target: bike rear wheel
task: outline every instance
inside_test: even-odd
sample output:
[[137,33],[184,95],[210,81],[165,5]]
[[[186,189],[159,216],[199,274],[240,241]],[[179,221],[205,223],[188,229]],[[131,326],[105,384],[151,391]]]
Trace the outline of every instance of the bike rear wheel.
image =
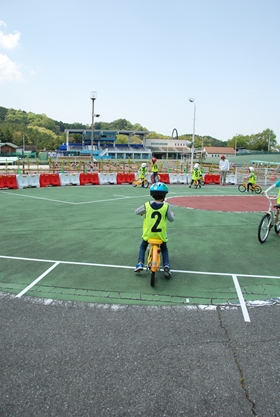
[[241,192],[245,192],[246,191],[246,187],[242,184],[241,183],[238,187],[238,190]]
[[255,185],[254,190],[256,194],[260,194],[262,191],[262,187],[258,185]]
[[132,186],[135,187],[137,186],[138,182],[137,178],[136,180],[135,178],[132,182]]
[[258,239],[260,243],[264,243],[267,239],[271,228],[271,221],[272,223],[271,215],[269,214],[265,214],[262,218],[259,225],[258,230]]
[[[275,232],[280,235],[280,220],[279,220],[275,223],[274,228]],[[278,215],[279,217],[279,212]]]

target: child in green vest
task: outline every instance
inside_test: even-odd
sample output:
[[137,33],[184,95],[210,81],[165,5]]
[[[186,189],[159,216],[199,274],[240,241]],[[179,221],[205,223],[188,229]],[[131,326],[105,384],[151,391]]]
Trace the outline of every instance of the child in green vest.
[[192,178],[191,182],[189,186],[190,189],[192,185],[195,181],[198,181],[199,188],[201,188],[201,183],[200,181],[202,174],[201,170],[198,163],[196,163],[192,172]]
[[245,192],[249,192],[250,186],[253,186],[251,185],[256,184],[256,177],[254,173],[254,167],[249,167],[248,174],[249,172],[247,187],[247,191]]
[[154,156],[152,159],[152,169],[151,182],[154,183],[158,181],[160,180],[157,180],[158,176],[158,169],[157,160]]
[[143,179],[142,180],[142,184],[141,187],[144,187],[144,181],[146,177],[147,173],[146,167],[146,163],[142,163],[140,168],[139,169],[139,178]]
[[175,218],[175,214],[170,209],[168,203],[164,201],[167,193],[168,193],[168,188],[166,184],[161,182],[153,184],[150,188],[150,193],[154,200],[146,202],[145,204],[135,210],[135,214],[140,215],[144,215],[143,228],[142,240],[139,251],[138,262],[134,270],[136,272],[143,271],[145,254],[148,244],[148,239],[153,238],[162,239],[161,250],[165,275],[168,280],[171,275],[168,250],[167,245],[168,238],[167,237],[167,220],[173,222]]

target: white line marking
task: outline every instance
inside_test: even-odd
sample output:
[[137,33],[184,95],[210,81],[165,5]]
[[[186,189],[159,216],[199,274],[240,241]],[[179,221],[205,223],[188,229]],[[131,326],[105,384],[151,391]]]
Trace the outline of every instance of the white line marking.
[[133,196],[131,197],[125,196],[121,197],[114,198],[101,200],[95,200],[86,202],[72,203],[73,204],[79,205],[86,204],[95,203],[104,202],[120,200],[128,199],[132,199],[142,197],[143,199],[143,196]]
[[23,295],[37,283],[51,271],[58,265],[59,265],[59,262],[56,262],[55,264],[51,266],[51,267],[35,280],[28,286],[22,291],[18,294],[17,293],[16,298],[20,298]]
[[29,195],[15,193],[5,192],[4,193],[11,195],[13,195],[23,197],[27,197],[29,198],[43,200],[53,202],[57,202],[67,204],[76,204],[78,203],[69,202],[58,200],[46,198],[33,196]]
[[[86,266],[94,266],[114,268],[130,269],[134,269],[134,267],[121,265],[117,265],[103,264],[80,262],[60,261],[41,259],[29,258],[6,256],[0,255],[0,258],[7,259],[22,260],[38,262],[44,262],[53,263],[53,265],[46,271],[16,296],[16,298],[19,298],[35,285],[59,264],[83,265]],[[182,273],[187,274],[212,275],[219,276],[228,276],[232,277],[239,300],[245,322],[251,322],[246,305],[239,283],[237,276],[241,277],[258,278],[280,279],[280,276],[268,276],[258,275],[238,274],[226,273],[210,272],[192,271],[182,270],[172,270],[172,272]]]
[[5,191],[2,193],[6,193],[10,195],[14,195],[18,196],[31,198],[48,201],[51,202],[55,202],[65,204],[76,205],[80,205],[96,203],[112,201],[119,200],[128,199],[141,198],[139,197],[143,198],[143,195],[131,196],[122,196],[115,198],[99,200],[93,200],[85,202],[69,202],[62,200],[51,199],[47,198],[33,196],[22,194],[5,192]]
[[236,275],[234,273],[232,276],[236,290],[240,303],[243,315],[245,322],[250,322],[250,319],[243,295],[241,289]]
[[[43,259],[32,258],[28,258],[9,256],[0,255],[0,258],[6,259],[23,260],[37,262],[57,263],[64,264],[77,265],[92,266],[107,267],[111,268],[134,269],[134,266],[130,266],[111,264],[104,264],[84,262],[62,261]],[[188,274],[209,275],[220,276],[227,276],[231,277],[234,275],[241,277],[257,278],[278,279],[280,280],[280,276],[255,275],[243,274],[237,273],[239,274],[228,273],[210,272],[200,271],[182,270],[178,270],[172,269],[172,273],[173,272]]]

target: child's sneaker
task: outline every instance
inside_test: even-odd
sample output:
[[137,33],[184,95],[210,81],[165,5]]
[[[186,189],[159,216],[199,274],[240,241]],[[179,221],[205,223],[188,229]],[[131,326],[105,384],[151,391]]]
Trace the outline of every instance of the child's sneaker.
[[166,278],[169,279],[171,276],[170,266],[168,264],[164,266],[164,273]]
[[138,272],[143,270],[143,263],[138,263],[135,268],[134,271],[134,272]]

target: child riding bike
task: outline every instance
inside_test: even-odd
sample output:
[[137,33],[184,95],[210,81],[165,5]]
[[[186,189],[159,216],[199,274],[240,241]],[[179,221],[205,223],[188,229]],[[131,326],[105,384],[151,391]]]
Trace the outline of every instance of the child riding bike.
[[143,179],[142,180],[142,184],[141,187],[144,187],[144,181],[146,178],[147,172],[146,167],[146,163],[142,163],[140,168],[139,169],[139,178]]
[[[263,194],[267,195],[268,192],[277,187],[280,187],[280,180],[277,181],[266,190],[261,194]],[[277,206],[279,206],[280,208],[280,188],[278,192],[277,202]]]
[[144,266],[145,253],[148,245],[148,240],[152,238],[157,238],[162,240],[161,249],[165,276],[168,280],[171,275],[168,250],[167,245],[168,238],[167,237],[167,221],[173,222],[175,218],[175,214],[170,209],[168,203],[164,201],[167,193],[168,193],[168,186],[164,183],[161,182],[153,184],[150,188],[150,195],[153,197],[154,201],[149,201],[135,210],[135,214],[140,215],[144,215],[142,240],[139,251],[138,262],[133,272],[138,272],[143,270]]
[[256,177],[254,173],[254,167],[250,166],[248,170],[249,175],[248,178],[247,188],[246,192],[249,192],[250,188],[255,184],[256,184]]
[[196,163],[192,172],[192,178],[191,182],[189,186],[190,189],[191,187],[196,180],[200,189],[201,187],[201,181],[202,173],[198,163]]

